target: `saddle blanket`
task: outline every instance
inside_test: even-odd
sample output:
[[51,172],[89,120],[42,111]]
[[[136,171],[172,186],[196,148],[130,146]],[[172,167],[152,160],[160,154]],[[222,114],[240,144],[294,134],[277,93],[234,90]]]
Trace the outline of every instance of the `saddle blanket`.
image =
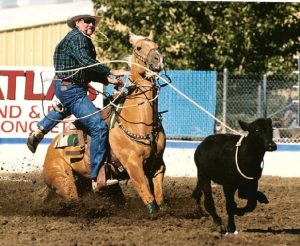
[[56,148],[61,148],[69,146],[78,146],[79,143],[78,136],[77,134],[65,135],[67,134],[61,134],[59,138],[58,139],[56,146]]
[[72,146],[77,146],[84,147],[85,145],[84,137],[83,136],[83,132],[80,130],[71,130],[73,131],[65,132],[60,134],[57,140],[56,146],[54,147],[58,148],[62,148]]

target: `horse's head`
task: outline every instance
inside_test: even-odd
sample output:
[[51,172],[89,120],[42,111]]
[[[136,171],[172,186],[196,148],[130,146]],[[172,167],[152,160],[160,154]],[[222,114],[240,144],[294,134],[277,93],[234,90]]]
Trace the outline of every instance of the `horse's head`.
[[153,32],[151,31],[148,37],[141,36],[130,33],[130,43],[132,44],[133,48],[132,62],[135,63],[139,64],[141,66],[136,66],[136,70],[137,69],[139,74],[144,74],[148,71],[144,68],[146,68],[154,72],[158,72],[162,70],[163,68],[163,58],[160,52],[159,52],[157,43],[153,41]]

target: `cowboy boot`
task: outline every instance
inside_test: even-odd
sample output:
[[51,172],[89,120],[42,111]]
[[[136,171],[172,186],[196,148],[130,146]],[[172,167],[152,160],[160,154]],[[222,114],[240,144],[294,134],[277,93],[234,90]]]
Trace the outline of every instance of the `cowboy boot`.
[[27,145],[29,149],[32,153],[35,153],[38,145],[43,138],[45,134],[42,130],[38,129],[35,131],[30,133],[28,138],[27,141]]
[[103,164],[100,169],[98,174],[97,179],[95,182],[93,179],[92,183],[92,187],[94,192],[98,192],[99,190],[104,188],[105,187],[117,184],[119,181],[116,179],[107,179],[107,172],[109,171],[107,165],[108,164]]

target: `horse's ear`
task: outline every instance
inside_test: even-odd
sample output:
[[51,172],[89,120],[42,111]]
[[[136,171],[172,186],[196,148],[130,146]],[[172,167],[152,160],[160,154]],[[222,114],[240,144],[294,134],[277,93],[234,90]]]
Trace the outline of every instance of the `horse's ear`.
[[136,35],[131,32],[129,32],[129,41],[132,45],[135,39],[135,37]]
[[132,32],[129,32],[129,41],[132,45],[136,45],[134,44],[139,40],[145,38],[142,36],[133,34]]
[[154,37],[154,35],[153,30],[151,30],[149,35],[148,38],[153,41]]

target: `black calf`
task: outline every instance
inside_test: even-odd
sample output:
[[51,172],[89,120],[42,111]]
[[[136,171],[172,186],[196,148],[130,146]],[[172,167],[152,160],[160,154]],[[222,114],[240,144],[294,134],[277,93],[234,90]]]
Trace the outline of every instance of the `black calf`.
[[[262,169],[261,165],[266,151],[273,151],[278,148],[272,139],[273,137],[272,123],[271,119],[258,119],[251,123],[247,123],[239,121],[240,126],[244,131],[248,131],[248,135],[242,138],[241,136],[229,134],[220,134],[208,136],[197,148],[194,155],[194,160],[197,167],[197,174],[198,178],[197,185],[193,193],[193,198],[195,199],[200,211],[202,211],[200,201],[203,191],[204,195],[204,205],[206,210],[213,218],[215,224],[219,227],[222,232],[226,231],[232,233],[236,231],[236,227],[234,219],[235,214],[241,216],[248,212],[253,211],[256,207],[258,201],[261,203],[268,203],[267,197],[258,190],[258,181],[262,173]],[[228,223],[227,228],[223,228],[221,219],[216,212],[212,195],[211,184],[211,180],[222,185],[226,200],[226,208],[228,216]],[[238,208],[234,198],[235,191],[238,190],[238,197],[248,200],[246,206],[242,208]],[[238,142],[241,146],[236,146]]]

